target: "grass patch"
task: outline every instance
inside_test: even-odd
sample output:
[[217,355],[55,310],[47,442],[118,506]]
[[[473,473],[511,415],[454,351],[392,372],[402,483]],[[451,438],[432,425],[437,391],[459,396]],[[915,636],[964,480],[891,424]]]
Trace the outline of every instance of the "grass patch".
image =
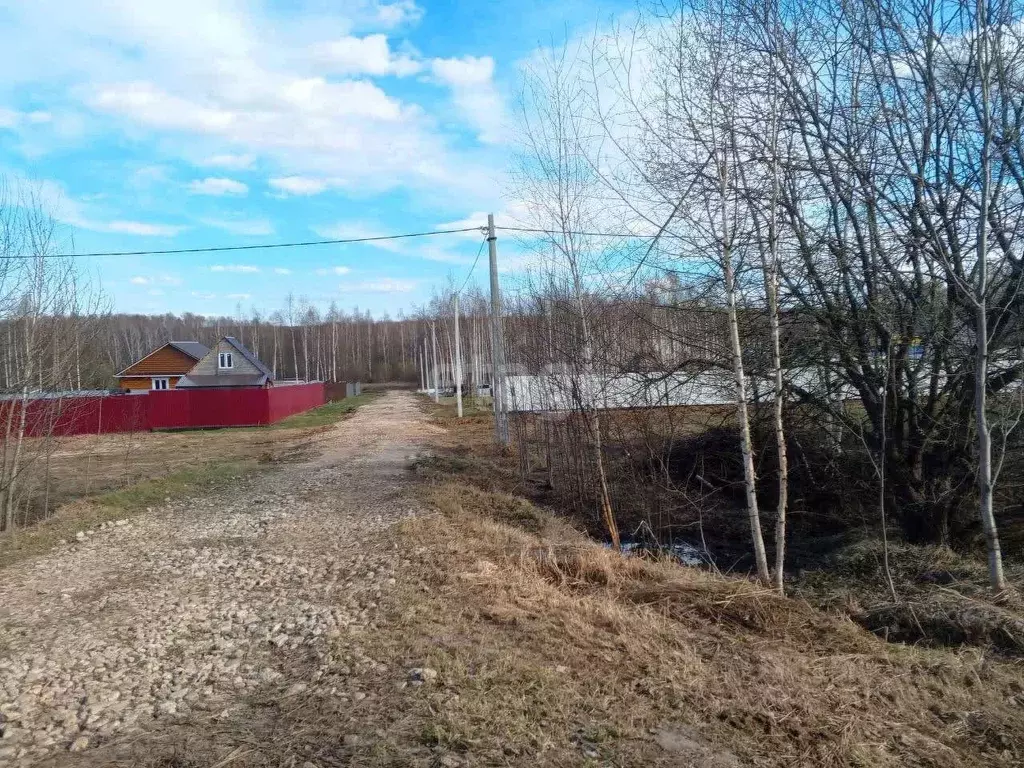
[[402,665],[427,665],[439,671],[438,686],[379,702],[390,711],[391,760],[359,762],[368,765],[398,765],[418,748],[459,755],[463,765],[838,766],[1011,766],[1024,760],[1024,692],[1018,663],[975,650],[921,649],[885,643],[845,618],[767,591],[746,580],[616,554],[537,507],[528,512],[518,500],[448,481],[426,487],[423,498],[438,513],[403,523],[400,534],[406,550],[419,554],[386,631],[373,639],[375,657],[389,656]]
[[889,544],[889,557],[897,601],[893,603],[884,579],[882,542],[876,538],[865,537],[853,541],[832,554],[822,568],[809,571],[791,585],[791,592],[826,610],[845,613],[863,626],[880,636],[894,641],[954,646],[975,645],[1017,656],[1024,656],[1024,599],[1016,586],[1024,582],[1024,571],[1020,563],[1008,558],[1005,564],[1007,580],[1012,586],[1004,594],[994,595],[989,587],[986,565],[976,557],[956,552],[946,547],[914,545],[898,540]]
[[44,553],[60,542],[73,540],[78,531],[92,529],[102,523],[133,516],[169,498],[175,498],[213,489],[235,482],[259,466],[256,460],[212,462],[179,470],[157,478],[143,481],[129,487],[78,500],[65,506],[54,516],[36,525],[0,535],[0,569],[35,555]]
[[289,429],[322,427],[335,424],[354,412],[360,407],[370,402],[379,396],[379,392],[365,392],[357,396],[334,402],[329,403],[311,410],[288,417],[272,425],[271,429]]
[[269,429],[265,427],[76,438],[67,439],[63,452],[55,461],[56,478],[54,496],[60,505],[56,514],[43,521],[0,534],[0,568],[49,550],[60,541],[73,539],[76,532],[93,528],[104,522],[128,517],[171,498],[190,495],[229,483],[263,465],[303,456],[303,440],[318,429],[337,423],[379,395],[366,393],[286,418]]

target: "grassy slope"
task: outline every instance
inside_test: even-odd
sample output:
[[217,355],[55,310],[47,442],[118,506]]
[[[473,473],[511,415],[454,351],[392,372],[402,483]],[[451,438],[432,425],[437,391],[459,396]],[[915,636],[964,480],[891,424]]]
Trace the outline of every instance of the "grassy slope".
[[[48,550],[60,541],[73,539],[78,531],[94,528],[102,523],[129,517],[161,502],[166,498],[176,498],[200,493],[207,489],[238,481],[241,477],[273,463],[256,458],[244,458],[225,461],[219,458],[214,439],[210,439],[212,451],[205,453],[201,442],[193,448],[195,463],[191,466],[155,477],[147,478],[123,488],[74,500],[60,509],[54,516],[43,522],[10,534],[0,534],[0,568]],[[377,395],[366,394],[329,404],[288,418],[274,425],[272,429],[312,429],[326,427],[340,421]],[[257,427],[229,431],[240,433],[255,433],[266,428]],[[223,436],[228,430],[201,433],[212,437]]]
[[[1021,662],[974,648],[921,648],[885,642],[837,613],[822,612],[802,600],[782,599],[745,580],[617,556],[521,498],[498,491],[493,463],[485,472],[490,482],[479,483],[476,451],[461,451],[453,473],[432,463],[423,497],[439,513],[406,524],[401,533],[409,550],[419,554],[418,567],[407,573],[406,596],[395,604],[394,626],[374,642],[389,657],[438,669],[441,686],[414,699],[382,700],[394,721],[388,746],[364,757],[366,765],[414,764],[414,757],[453,752],[468,765],[685,765],[945,766],[1018,765],[1024,763],[1024,686]],[[486,438],[486,419],[470,419],[463,435]],[[450,413],[428,404],[436,421],[450,424]]]
[[[749,582],[665,563],[623,558],[518,497],[447,481],[420,484],[422,499],[435,513],[407,521],[387,536],[408,555],[395,588],[382,598],[386,618],[370,631],[340,638],[330,657],[352,667],[352,678],[371,695],[358,703],[342,702],[325,691],[297,701],[269,693],[259,700],[261,732],[278,734],[237,759],[245,768],[292,764],[355,765],[368,767],[511,766],[526,768],[637,766],[711,768],[807,766],[875,768],[989,766],[1018,766],[1024,759],[1024,691],[1020,664],[974,649],[926,649],[886,643],[846,619],[820,611],[801,601],[784,599]],[[401,683],[413,666],[434,669],[437,677],[419,688]],[[212,758],[202,738],[196,740],[194,766]],[[238,736],[215,754],[236,754]]]
[[422,552],[421,594],[409,593],[412,606],[398,617],[403,656],[437,669],[450,695],[430,704],[435,714],[420,722],[419,740],[467,754],[469,764],[541,765],[730,765],[906,766],[1019,765],[1024,758],[1024,693],[1018,664],[975,650],[927,650],[886,643],[839,616],[825,614],[800,601],[781,599],[748,582],[666,564],[621,558],[520,499],[451,482],[432,486],[425,497],[440,514],[406,524],[407,545]]

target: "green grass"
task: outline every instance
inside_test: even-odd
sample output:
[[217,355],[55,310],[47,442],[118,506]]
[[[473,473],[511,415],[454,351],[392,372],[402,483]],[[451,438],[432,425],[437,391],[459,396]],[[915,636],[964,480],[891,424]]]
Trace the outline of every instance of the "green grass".
[[201,490],[212,490],[234,482],[257,469],[256,459],[227,462],[210,462],[180,470],[161,477],[143,481],[123,489],[107,492],[73,503],[67,511],[33,526],[0,535],[0,569],[48,550],[62,540],[73,540],[78,531],[94,529],[102,523],[133,516],[170,498],[192,495]]
[[365,392],[361,395],[329,403],[309,411],[291,416],[274,424],[270,428],[279,429],[309,428],[332,425],[380,395],[374,392]]

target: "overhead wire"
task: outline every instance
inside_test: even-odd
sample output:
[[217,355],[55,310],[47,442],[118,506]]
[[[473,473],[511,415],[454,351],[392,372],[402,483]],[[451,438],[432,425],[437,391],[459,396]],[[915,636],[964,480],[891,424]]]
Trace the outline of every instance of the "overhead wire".
[[464,282],[457,292],[457,294],[461,294],[466,287],[473,274],[481,256],[484,244],[487,244],[487,239],[481,241],[480,246],[470,270]]
[[21,257],[2,257],[0,260],[24,258],[75,258],[188,254],[245,251],[334,245],[377,242],[480,231],[482,226],[472,227],[361,237],[278,243],[169,249],[150,250],[44,254]]
[[643,234],[638,233],[606,232],[598,232],[567,230],[552,230],[537,228],[509,226],[499,226],[495,225],[496,230],[549,235],[572,235],[588,237],[605,237],[651,239],[657,239],[663,236],[665,233]]
[[[256,244],[164,249],[151,249],[124,251],[102,251],[75,253],[36,254],[25,256],[0,256],[0,261],[37,258],[58,259],[161,255],[180,255],[282,249],[380,242],[472,232],[486,230],[485,225],[469,227],[361,237]],[[509,226],[495,226],[496,230],[531,234],[558,235],[570,234],[580,236],[656,239],[663,235],[651,234],[551,230],[536,228]]]

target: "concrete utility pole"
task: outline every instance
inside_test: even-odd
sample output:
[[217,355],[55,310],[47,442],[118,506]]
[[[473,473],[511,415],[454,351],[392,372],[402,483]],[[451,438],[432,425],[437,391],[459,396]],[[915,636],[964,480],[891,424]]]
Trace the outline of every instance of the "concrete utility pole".
[[428,392],[431,379],[429,365],[428,366],[427,341],[424,335],[422,350],[423,359],[424,377],[425,384],[424,387],[424,393]]
[[435,404],[439,402],[439,387],[438,368],[437,355],[436,332],[436,325],[432,320],[431,325],[432,357],[433,365],[433,375],[434,397]]
[[458,418],[463,418],[462,381],[462,366],[459,317],[459,294],[456,292],[454,300],[454,311],[455,319],[454,323],[455,343],[455,381],[457,405],[457,414]]
[[492,358],[492,379],[491,383],[494,406],[496,438],[500,445],[509,445],[509,434],[505,384],[505,355],[501,311],[500,295],[497,266],[497,253],[496,238],[493,214],[488,214],[488,234],[491,306]]

